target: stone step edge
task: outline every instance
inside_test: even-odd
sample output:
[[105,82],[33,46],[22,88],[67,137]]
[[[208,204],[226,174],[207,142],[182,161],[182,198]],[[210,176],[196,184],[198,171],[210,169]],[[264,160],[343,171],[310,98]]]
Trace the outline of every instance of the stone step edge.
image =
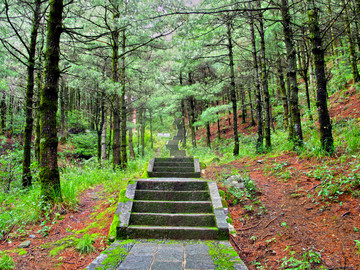
[[[195,157],[194,162],[194,171],[195,173],[199,173],[199,174],[201,173],[200,168],[200,166],[199,159],[196,159]],[[147,170],[148,173],[152,173],[153,171],[155,160],[155,158],[152,158],[149,162]]]

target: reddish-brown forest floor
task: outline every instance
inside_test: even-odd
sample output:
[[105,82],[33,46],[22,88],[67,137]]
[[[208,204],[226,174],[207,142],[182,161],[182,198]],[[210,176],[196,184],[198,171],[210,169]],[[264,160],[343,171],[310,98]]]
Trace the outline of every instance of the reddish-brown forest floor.
[[[339,153],[332,157],[314,158],[299,157],[295,152],[284,152],[275,157],[262,156],[240,159],[221,166],[207,166],[205,173],[206,178],[216,180],[232,175],[236,172],[243,175],[249,176],[260,190],[253,202],[247,200],[233,205],[229,204],[229,209],[237,235],[231,238],[233,245],[238,251],[240,256],[250,269],[258,269],[263,266],[267,269],[280,269],[285,257],[288,259],[292,257],[304,261],[301,255],[307,252],[321,254],[322,265],[328,269],[360,269],[360,251],[356,245],[355,240],[360,240],[360,199],[346,191],[335,200],[324,200],[318,196],[321,181],[316,174],[329,174],[336,178],[348,176],[358,163],[357,157],[345,156]],[[330,115],[334,121],[345,121],[352,118],[358,119],[360,115],[360,94],[355,92],[354,88],[349,87],[346,91],[331,97]],[[239,132],[247,135],[256,132],[256,128],[247,124],[239,124]],[[221,135],[227,138],[231,138],[233,134],[230,128],[224,128]],[[204,129],[199,131],[199,140],[205,140],[206,133]],[[217,131],[216,125],[212,125],[211,130],[213,140]],[[219,188],[226,192],[229,187],[220,184]],[[223,119],[222,124],[228,123],[228,119]],[[228,197],[230,203],[234,198]]]

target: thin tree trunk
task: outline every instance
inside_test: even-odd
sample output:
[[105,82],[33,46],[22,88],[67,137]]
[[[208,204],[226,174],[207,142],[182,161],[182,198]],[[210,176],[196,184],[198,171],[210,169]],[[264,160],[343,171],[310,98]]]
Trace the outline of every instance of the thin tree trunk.
[[145,155],[145,127],[146,121],[145,123],[146,119],[146,110],[144,107],[142,110],[143,113],[141,127],[141,156],[144,157]]
[[101,140],[101,158],[102,160],[106,160],[107,159],[106,150],[106,143],[107,137],[106,139],[107,131],[107,115],[105,107],[104,108],[104,123],[102,127]]
[[284,113],[283,119],[284,123],[284,127],[286,131],[287,130],[289,126],[288,122],[289,116],[289,112],[287,95],[286,90],[283,73],[281,64],[281,60],[280,55],[278,57],[277,70],[279,82],[279,86],[281,97]]
[[4,135],[5,134],[6,126],[6,114],[7,110],[6,101],[6,95],[5,91],[3,91],[1,100],[0,105],[0,112],[1,116],[0,127],[0,134]]
[[[250,22],[250,29],[252,48],[253,64],[253,68],[255,72],[255,88],[256,100],[257,122],[257,134],[258,136],[256,144],[256,151],[258,152],[262,152],[263,146],[263,129],[262,112],[261,95],[260,82],[257,55],[256,44],[254,26],[254,21],[253,16],[250,12],[249,16]],[[251,8],[250,3],[249,1],[248,4],[249,9]]]
[[[127,117],[126,98],[126,92],[125,65],[125,56],[124,54],[121,59],[122,59],[121,75],[122,89],[120,102],[121,106],[121,164],[123,169],[127,167],[127,124],[126,126],[127,121]],[[126,34],[124,29],[122,32],[122,50],[123,54],[125,53],[126,47]]]
[[[130,158],[134,159],[135,157],[135,155],[133,143],[133,128],[132,126],[129,130],[129,137],[128,141],[129,145]],[[129,122],[132,123],[133,123],[134,114],[133,107],[131,105],[131,101],[132,99],[130,95],[129,98],[129,103],[130,101],[129,110]]]
[[284,36],[284,40],[286,48],[287,55],[288,73],[288,77],[290,85],[289,94],[289,99],[292,119],[291,124],[293,125],[294,135],[290,134],[290,139],[294,142],[295,146],[303,146],[303,137],[301,123],[301,118],[299,106],[298,101],[298,93],[297,72],[296,49],[295,50],[294,42],[293,33],[291,25],[291,19],[289,9],[288,0],[281,0],[281,8],[282,20]]
[[110,153],[112,148],[111,147],[112,143],[112,139],[113,123],[113,113],[114,112],[110,111],[109,128],[109,139],[107,149],[107,155],[106,159],[109,159],[110,157]]
[[[260,48],[261,54],[261,81],[264,98],[264,113],[265,119],[264,124],[265,146],[267,149],[271,148],[271,127],[270,104],[270,98],[268,86],[268,76],[266,68],[266,58],[265,41],[265,37],[263,21],[263,15],[260,11],[258,20],[259,22]],[[258,1],[258,8],[261,8],[261,1]]]
[[310,36],[311,41],[312,45],[312,52],[314,56],[316,81],[317,83],[317,107],[319,115],[320,137],[321,145],[323,150],[331,154],[334,150],[332,132],[332,127],[327,105],[327,85],[325,71],[325,65],[324,50],[322,46],[322,41],[317,10],[313,1],[312,0],[308,0],[308,17]]
[[151,149],[153,149],[154,145],[153,134],[152,119],[152,111],[153,110],[149,109],[149,117],[150,131],[150,135]]
[[31,140],[33,129],[33,124],[34,120],[33,115],[33,106],[34,84],[35,80],[34,77],[35,65],[36,43],[40,21],[41,4],[41,0],[36,0],[34,12],[33,17],[32,28],[30,38],[30,43],[28,48],[28,52],[27,75],[27,85],[25,99],[25,117],[26,119],[24,131],[23,161],[22,182],[23,187],[27,187],[32,185],[32,178],[30,166],[31,164]]
[[230,95],[232,104],[233,122],[233,132],[234,144],[233,155],[238,157],[239,153],[239,143],[238,132],[237,127],[238,129],[237,118],[237,104],[235,86],[235,76],[234,67],[233,52],[232,37],[231,28],[232,26],[229,21],[227,24],[227,28],[228,50],[229,59],[230,73]]
[[251,126],[255,126],[256,125],[254,117],[253,108],[252,97],[251,92],[252,92],[250,87],[248,92],[249,98],[250,110],[251,118]]
[[182,124],[183,132],[182,130],[183,134],[183,138],[182,145],[184,148],[186,145],[186,130],[185,119],[186,117],[185,102],[183,98],[181,101],[182,120],[183,126]]
[[[120,153],[121,139],[120,134],[121,136],[120,129],[120,107],[118,97],[119,96],[115,93],[113,97],[113,148],[112,146],[113,152],[113,166],[116,167],[121,164]],[[116,11],[113,17],[114,19],[115,28],[112,32],[112,81],[115,83],[119,81],[119,73],[118,75],[119,67],[119,30],[117,25],[117,21],[120,17],[120,13],[116,9]]]
[[347,36],[348,42],[348,46],[350,57],[350,61],[354,83],[356,83],[360,81],[360,76],[357,65],[357,59],[354,42],[352,37],[351,24],[349,20],[348,13],[348,8],[346,5],[344,0],[341,1],[342,5],[344,9],[344,17],[343,15],[345,26],[345,31]]
[[45,57],[45,70],[44,87],[41,92],[40,116],[41,120],[41,135],[42,135],[40,151],[41,158],[39,175],[41,187],[41,194],[43,199],[54,203],[62,200],[60,178],[57,160],[57,152],[58,142],[56,116],[58,107],[58,96],[60,71],[59,67],[60,53],[60,37],[63,30],[62,27],[63,0],[50,0],[50,8],[47,26],[47,37]]

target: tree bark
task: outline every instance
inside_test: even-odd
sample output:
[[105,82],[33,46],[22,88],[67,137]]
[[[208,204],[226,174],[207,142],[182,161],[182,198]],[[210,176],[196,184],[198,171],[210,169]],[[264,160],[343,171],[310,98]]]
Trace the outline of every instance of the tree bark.
[[[127,166],[127,116],[126,95],[126,80],[125,73],[126,69],[125,62],[125,56],[124,54],[121,58],[122,62],[121,71],[121,78],[122,88],[120,101],[121,111],[121,166],[124,170]],[[126,33],[124,29],[122,32],[122,52],[124,53],[126,49]]]
[[346,5],[344,0],[341,1],[342,5],[344,9],[344,17],[343,15],[345,26],[345,31],[347,36],[348,42],[348,46],[350,57],[350,61],[352,72],[353,79],[354,83],[356,83],[360,81],[360,76],[357,65],[357,59],[354,42],[352,37],[351,28],[351,24],[349,20],[348,13],[348,8]]
[[[256,97],[257,125],[257,135],[256,150],[258,153],[263,151],[263,131],[262,110],[261,94],[260,83],[257,55],[256,44],[254,27],[254,23],[253,14],[249,13],[249,18],[251,39],[252,49],[253,63],[253,67],[255,74],[255,93]],[[250,3],[249,1],[248,4],[249,9],[251,8]]]
[[47,38],[45,56],[45,70],[44,87],[41,92],[40,116],[41,124],[41,133],[42,137],[41,141],[40,152],[41,159],[40,166],[40,171],[39,175],[41,187],[41,194],[44,200],[53,203],[58,202],[62,200],[60,179],[57,160],[57,149],[58,145],[57,128],[56,116],[58,108],[58,96],[60,71],[59,67],[60,53],[60,38],[62,31],[62,24],[63,0],[50,0],[50,8],[47,26]]
[[227,22],[227,28],[228,50],[229,61],[230,71],[230,96],[232,104],[233,122],[233,132],[234,144],[233,155],[238,157],[239,153],[239,140],[238,136],[237,109],[237,104],[235,86],[235,77],[234,66],[232,36],[231,28],[232,26],[230,22]]
[[[265,36],[263,20],[263,15],[261,11],[258,16],[259,26],[260,45],[261,57],[262,61],[261,62],[261,83],[263,92],[264,100],[264,126],[265,144],[265,148],[269,149],[270,147],[271,149],[271,127],[270,104],[270,98],[268,86],[268,74],[266,68],[266,55],[265,40]],[[258,8],[261,8],[261,1],[258,1]]]
[[141,156],[144,157],[145,155],[145,132],[146,116],[146,110],[144,107],[142,110],[143,116],[142,114],[141,131]]
[[6,95],[5,91],[3,91],[0,104],[0,112],[1,116],[0,125],[0,134],[3,135],[4,135],[6,128],[6,114],[7,110],[6,101]]
[[287,55],[287,62],[288,68],[287,72],[290,85],[289,94],[289,98],[291,113],[291,125],[293,125],[294,134],[289,134],[290,139],[294,142],[295,146],[303,146],[303,137],[301,123],[301,118],[299,106],[298,101],[298,93],[297,72],[296,49],[295,50],[294,42],[293,33],[291,25],[291,18],[289,10],[288,0],[281,0],[281,10],[284,39]]
[[35,65],[36,43],[40,22],[41,4],[41,0],[36,0],[34,12],[33,17],[32,28],[30,38],[30,43],[28,49],[27,76],[27,84],[25,98],[25,119],[24,137],[23,156],[23,160],[22,183],[23,187],[27,187],[32,185],[32,178],[30,166],[31,164],[31,140],[33,129],[33,124],[34,120],[33,115],[33,107],[34,85],[35,80],[34,77]]
[[312,45],[312,52],[314,57],[315,69],[317,92],[317,106],[319,117],[320,135],[320,139],[321,145],[323,150],[331,155],[334,151],[332,132],[332,127],[327,105],[327,85],[325,71],[325,67],[324,50],[322,44],[322,39],[319,24],[318,13],[318,9],[314,4],[313,0],[308,0],[308,9],[307,13],[309,26],[310,36],[311,41]]
[[289,124],[288,125],[289,114],[288,101],[287,96],[283,73],[281,63],[281,59],[279,54],[278,58],[277,69],[279,84],[280,91],[283,108],[284,114],[283,118],[285,131],[286,129],[287,131]]
[[[113,95],[113,144],[112,148],[113,152],[113,166],[116,167],[121,165],[120,150],[121,145],[120,120],[120,108],[119,103],[118,96],[115,92]],[[119,80],[119,31],[116,20],[120,18],[120,14],[117,10],[113,17],[114,21],[115,29],[111,32],[112,38],[112,81],[116,84]]]

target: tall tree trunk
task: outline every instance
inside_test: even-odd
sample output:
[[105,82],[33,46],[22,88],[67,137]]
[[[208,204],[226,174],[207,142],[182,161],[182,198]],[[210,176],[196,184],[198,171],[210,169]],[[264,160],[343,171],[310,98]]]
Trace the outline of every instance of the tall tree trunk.
[[144,107],[142,110],[143,116],[142,114],[141,131],[141,156],[144,157],[145,155],[145,132],[146,116],[146,110]]
[[[261,59],[261,81],[264,99],[264,128],[265,142],[265,146],[267,149],[271,148],[271,127],[270,104],[270,98],[268,86],[268,74],[266,68],[266,58],[265,37],[263,19],[263,15],[261,11],[258,16],[259,26],[260,43]],[[261,8],[261,1],[258,1],[258,8]]]
[[121,106],[121,164],[123,169],[127,167],[127,118],[126,97],[126,92],[125,63],[125,55],[124,55],[126,48],[126,33],[124,29],[122,32],[122,50],[123,56],[121,57],[122,61],[121,74],[122,89],[120,102]]
[[[256,44],[254,27],[254,23],[253,14],[250,13],[249,16],[250,22],[249,20],[250,26],[251,42],[252,46],[253,66],[253,68],[255,72],[255,90],[256,100],[257,122],[257,135],[256,150],[257,152],[261,152],[263,148],[263,131],[262,110],[261,93],[260,84],[260,80],[258,66]],[[248,2],[248,6],[250,10],[251,7],[250,2]]]
[[[40,126],[40,114],[38,109],[40,104],[40,92],[42,88],[42,68],[39,68],[38,72],[37,73],[37,77],[36,82],[37,86],[35,106],[36,110],[36,115],[35,120],[36,118],[35,127],[35,145],[34,143],[35,149],[35,157],[38,163],[40,163],[40,143],[41,139]],[[41,62],[41,51],[40,53],[39,62]]]
[[107,150],[106,159],[109,159],[110,157],[110,153],[112,148],[111,147],[112,143],[112,139],[113,123],[113,113],[110,109],[109,129],[109,135],[108,139],[109,138],[107,146]]
[[[309,118],[312,123],[313,120],[311,112],[311,105],[309,89],[309,78],[308,74],[309,66],[309,54],[307,50],[307,45],[305,49],[304,43],[307,41],[300,41],[299,44],[298,54],[299,70],[300,76],[303,78],[305,85],[306,102],[308,109]],[[303,31],[303,35],[305,36],[305,34]]]
[[[113,148],[112,146],[113,154],[113,166],[116,167],[121,164],[120,152],[121,140],[120,134],[121,136],[120,129],[120,108],[118,96],[116,93],[113,96]],[[117,21],[120,17],[120,14],[117,10],[113,16],[115,28],[111,33],[112,37],[112,81],[115,83],[119,81],[119,73],[118,75],[119,69],[119,30],[117,25]]]
[[107,137],[106,139],[107,131],[107,115],[105,107],[104,108],[104,123],[102,127],[101,140],[101,158],[102,160],[106,160],[107,159],[106,150],[106,145]]
[[349,18],[347,5],[345,4],[345,0],[342,0],[341,2],[344,9],[344,17],[343,15],[345,26],[345,31],[347,36],[348,42],[348,46],[350,57],[350,61],[354,83],[356,83],[360,81],[360,76],[357,65],[357,59],[354,42],[352,37],[351,24]]
[[59,67],[60,51],[60,38],[62,31],[62,24],[63,0],[50,0],[50,9],[47,26],[47,38],[45,56],[45,70],[44,87],[41,92],[40,116],[41,122],[41,133],[42,137],[41,141],[40,152],[41,158],[39,175],[41,187],[41,194],[44,200],[54,203],[62,200],[60,178],[57,160],[57,149],[58,145],[57,128],[56,116],[58,107],[58,96],[60,71]]
[[322,39],[319,25],[318,10],[313,0],[308,0],[308,13],[307,11],[308,18],[310,37],[312,45],[312,52],[314,56],[316,81],[317,89],[317,107],[319,116],[320,136],[321,145],[323,150],[331,154],[334,150],[332,132],[332,127],[327,105],[327,85],[325,71],[325,67],[324,50],[322,44]]
[[41,0],[36,0],[34,12],[33,17],[32,28],[30,38],[30,43],[28,48],[28,52],[27,75],[27,84],[25,98],[25,117],[26,119],[24,131],[23,161],[22,182],[23,187],[27,187],[32,185],[32,178],[30,166],[31,164],[31,140],[33,129],[33,124],[34,120],[33,115],[33,107],[34,85],[35,58],[36,50],[36,43],[40,21],[41,4]]
[[239,153],[239,140],[238,136],[237,111],[237,104],[235,86],[235,79],[234,64],[233,55],[232,34],[231,30],[232,31],[230,22],[227,22],[227,28],[228,50],[229,61],[230,71],[230,95],[232,104],[233,122],[233,132],[234,144],[233,155],[238,157]]
[[[129,129],[129,137],[128,141],[129,145],[130,158],[134,159],[135,157],[135,155],[133,143],[133,127],[132,127],[130,128]],[[129,122],[133,124],[134,115],[134,111],[132,106],[131,105],[132,99],[130,95],[129,98]]]
[[243,85],[241,85],[240,90],[241,105],[242,115],[242,123],[246,123],[246,118],[247,114],[245,102],[245,90]]
[[287,130],[289,125],[288,123],[289,117],[289,113],[288,102],[285,84],[284,79],[284,77],[281,64],[281,58],[279,54],[278,58],[277,69],[279,84],[280,91],[283,108],[284,114],[283,118],[285,131],[286,130]]
[[256,123],[255,122],[253,108],[251,88],[250,87],[248,92],[249,98],[250,110],[251,120],[251,126],[255,126]]
[[295,146],[303,146],[303,137],[301,123],[301,118],[299,106],[298,101],[298,93],[297,72],[296,49],[295,50],[294,42],[293,33],[291,25],[291,19],[289,9],[288,0],[281,0],[281,7],[282,21],[284,37],[285,47],[286,45],[287,59],[288,71],[287,71],[290,84],[289,95],[289,99],[292,119],[291,124],[293,125],[294,135],[290,134],[290,139],[294,142]]
[[153,133],[152,118],[152,111],[153,110],[149,109],[149,118],[150,132],[150,136],[151,148],[152,150],[154,146]]
[[182,99],[181,102],[182,121],[183,124],[182,125],[183,131],[182,129],[183,134],[183,138],[182,145],[184,148],[186,145],[186,129],[185,120],[186,116],[185,103],[184,99]]
[[3,91],[1,96],[0,109],[1,118],[0,123],[0,134],[4,135],[6,128],[6,114],[7,110],[6,101],[6,94],[4,90]]

